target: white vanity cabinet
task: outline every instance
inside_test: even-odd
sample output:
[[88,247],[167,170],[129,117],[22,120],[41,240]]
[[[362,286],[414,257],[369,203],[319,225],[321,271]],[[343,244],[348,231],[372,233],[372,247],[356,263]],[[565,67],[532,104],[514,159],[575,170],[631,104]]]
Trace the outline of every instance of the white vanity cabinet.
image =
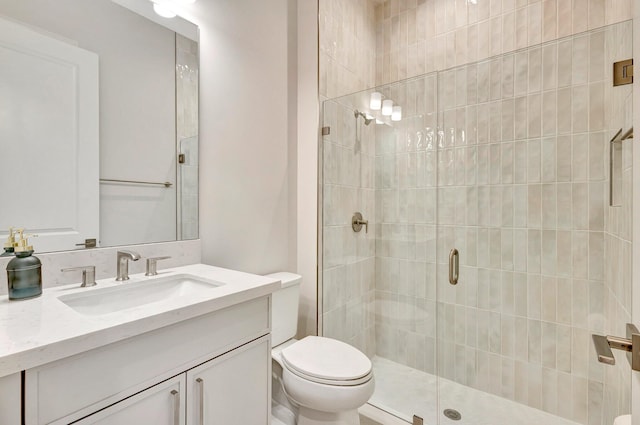
[[[25,376],[25,425],[32,425],[81,423],[90,424],[183,425],[187,424],[268,425],[270,404],[270,296],[265,296],[192,318],[73,356],[27,370]],[[201,409],[205,413],[204,422],[197,422]]]

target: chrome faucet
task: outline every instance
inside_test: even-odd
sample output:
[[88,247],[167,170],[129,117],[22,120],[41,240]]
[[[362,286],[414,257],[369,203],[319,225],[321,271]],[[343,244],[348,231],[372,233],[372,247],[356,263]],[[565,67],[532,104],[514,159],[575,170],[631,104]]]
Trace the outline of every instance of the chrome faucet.
[[117,274],[116,281],[122,281],[129,280],[128,271],[128,264],[129,260],[136,261],[142,257],[137,252],[125,250],[117,251]]

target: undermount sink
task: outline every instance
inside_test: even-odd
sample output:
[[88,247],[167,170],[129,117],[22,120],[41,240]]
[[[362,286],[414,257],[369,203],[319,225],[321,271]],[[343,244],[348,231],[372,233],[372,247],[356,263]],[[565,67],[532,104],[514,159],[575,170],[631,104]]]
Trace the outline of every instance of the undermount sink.
[[92,316],[106,314],[157,303],[161,303],[181,297],[198,296],[209,296],[212,290],[223,285],[223,283],[207,280],[188,274],[180,274],[143,281],[130,282],[111,287],[90,290],[85,293],[81,292],[59,296],[59,300],[79,313]]

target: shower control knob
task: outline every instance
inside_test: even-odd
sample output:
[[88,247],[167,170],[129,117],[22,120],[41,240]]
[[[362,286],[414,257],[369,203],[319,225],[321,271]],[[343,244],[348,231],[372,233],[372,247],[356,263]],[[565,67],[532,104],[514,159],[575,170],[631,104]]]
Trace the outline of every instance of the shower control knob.
[[359,212],[355,212],[352,218],[352,229],[356,232],[360,232],[362,228],[363,224],[365,227],[365,233],[368,233],[368,220],[364,220],[362,214]]

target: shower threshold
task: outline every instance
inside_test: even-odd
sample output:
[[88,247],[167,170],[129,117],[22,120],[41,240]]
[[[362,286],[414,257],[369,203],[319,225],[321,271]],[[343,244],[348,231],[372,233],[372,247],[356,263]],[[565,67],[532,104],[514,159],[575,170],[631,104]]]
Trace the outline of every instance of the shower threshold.
[[[543,425],[579,425],[578,423],[504,398],[477,390],[400,364],[378,356],[372,358],[376,385],[375,393],[368,403],[410,423],[414,414],[423,418],[426,425]],[[446,409],[454,409],[462,414],[460,420],[450,420],[442,413]],[[437,390],[439,384],[439,395]],[[440,399],[438,404],[438,394]]]

